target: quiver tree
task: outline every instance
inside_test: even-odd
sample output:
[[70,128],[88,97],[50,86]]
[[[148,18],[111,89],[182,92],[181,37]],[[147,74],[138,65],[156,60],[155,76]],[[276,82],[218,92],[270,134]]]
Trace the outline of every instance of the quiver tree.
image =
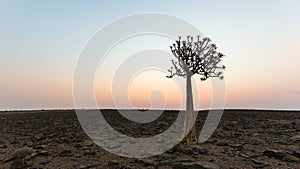
[[223,74],[222,72],[225,67],[224,65],[220,65],[222,59],[224,55],[221,53],[217,52],[217,48],[215,44],[213,44],[209,38],[202,38],[198,35],[195,40],[192,36],[187,36],[187,40],[182,40],[180,36],[170,48],[175,58],[174,60],[171,60],[173,65],[169,70],[170,74],[167,78],[171,78],[176,75],[186,78],[186,109],[184,125],[183,133],[183,137],[181,138],[181,142],[187,142],[198,141],[195,124],[193,125],[196,117],[194,117],[195,115],[193,103],[193,98],[191,81],[191,77],[195,74],[199,74],[201,81],[205,81],[207,79],[211,77],[217,77],[223,80]]

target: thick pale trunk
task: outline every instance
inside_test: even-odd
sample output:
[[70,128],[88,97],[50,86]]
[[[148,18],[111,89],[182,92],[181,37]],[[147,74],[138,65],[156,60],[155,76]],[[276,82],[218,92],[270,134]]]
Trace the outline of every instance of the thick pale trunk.
[[190,112],[194,112],[193,101],[192,87],[191,82],[191,75],[189,74],[187,75],[186,88],[186,93],[187,97],[186,104],[186,111],[192,113]]
[[[181,142],[188,142],[197,141],[196,129],[194,123],[196,117],[194,117],[194,111],[193,100],[192,87],[191,80],[192,74],[188,73],[187,75],[186,82],[186,112],[185,116],[184,129],[183,138]],[[185,135],[187,136],[184,137],[184,135]]]

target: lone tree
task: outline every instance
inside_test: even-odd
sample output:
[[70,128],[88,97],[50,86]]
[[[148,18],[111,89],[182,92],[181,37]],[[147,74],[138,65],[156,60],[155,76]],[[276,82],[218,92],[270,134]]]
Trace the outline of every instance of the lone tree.
[[169,70],[170,74],[167,78],[171,78],[176,75],[186,78],[186,109],[183,133],[183,137],[181,138],[181,142],[186,142],[198,141],[195,125],[191,126],[196,117],[194,117],[195,115],[193,103],[193,98],[191,81],[191,77],[195,74],[199,74],[201,81],[205,81],[207,79],[211,77],[217,77],[223,80],[223,75],[222,71],[226,67],[223,65],[219,65],[224,55],[221,53],[217,52],[217,48],[215,44],[211,43],[210,39],[206,37],[203,38],[198,35],[195,40],[192,36],[187,36],[187,40],[182,40],[180,36],[170,48],[176,60],[171,60],[173,65]]

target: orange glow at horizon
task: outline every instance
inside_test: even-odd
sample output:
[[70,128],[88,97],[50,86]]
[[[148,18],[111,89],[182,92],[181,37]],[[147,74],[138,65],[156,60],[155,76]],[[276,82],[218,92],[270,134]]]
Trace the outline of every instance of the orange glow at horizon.
[[[185,78],[179,77],[178,83],[173,79],[169,79],[165,77],[165,73],[154,71],[147,71],[149,72],[144,72],[135,77],[131,82],[128,87],[127,97],[131,105],[123,105],[123,108],[139,108],[162,109],[185,109],[185,99],[186,95],[185,82]],[[210,108],[210,103],[211,105],[213,91],[212,90],[211,82],[208,80],[204,82],[196,79],[199,77],[194,77],[193,88],[193,93],[194,99],[195,109],[199,109]],[[114,102],[112,89],[111,87],[112,85],[110,81],[106,79],[101,81],[101,88],[100,85],[100,80],[96,81],[95,85],[96,99],[100,107],[111,108],[116,108]],[[119,85],[125,85],[120,82]]]

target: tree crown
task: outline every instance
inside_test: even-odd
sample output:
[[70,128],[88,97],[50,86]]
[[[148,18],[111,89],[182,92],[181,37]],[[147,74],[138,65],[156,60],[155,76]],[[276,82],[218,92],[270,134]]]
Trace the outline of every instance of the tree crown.
[[225,55],[221,53],[217,52],[217,46],[212,43],[210,39],[206,37],[202,38],[198,35],[195,40],[192,36],[187,36],[187,40],[182,40],[180,36],[176,42],[170,47],[172,54],[175,56],[176,60],[171,60],[173,65],[169,70],[170,74],[167,78],[171,78],[176,75],[184,77],[188,75],[192,75],[197,74],[201,75],[202,82],[210,77],[217,77],[223,80],[223,75],[222,70],[224,70],[225,66],[220,64],[222,59]]

